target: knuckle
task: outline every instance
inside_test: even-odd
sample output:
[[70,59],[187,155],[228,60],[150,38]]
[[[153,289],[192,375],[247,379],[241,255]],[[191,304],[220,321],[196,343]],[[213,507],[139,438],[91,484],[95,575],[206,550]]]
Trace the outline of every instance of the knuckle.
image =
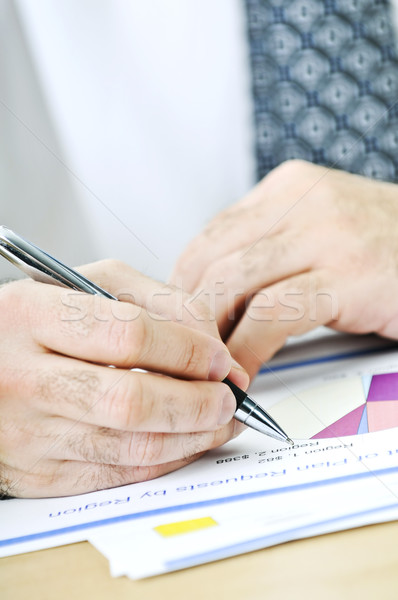
[[227,260],[217,260],[209,265],[205,270],[202,279],[202,283],[204,287],[208,286],[209,284],[224,283],[228,277],[229,273],[225,271],[231,266]]
[[120,361],[127,366],[134,366],[139,360],[144,350],[148,334],[148,328],[144,319],[140,318],[127,322],[121,321],[116,318],[112,318],[109,324],[107,335],[108,348],[113,355],[117,356]]
[[148,399],[144,397],[143,385],[140,378],[132,376],[120,380],[118,385],[113,387],[108,394],[106,401],[108,408],[108,417],[111,423],[122,430],[131,431],[139,429],[145,424],[151,413],[150,406],[148,406]]
[[111,258],[107,258],[96,262],[93,266],[100,272],[113,274],[123,272],[129,268],[127,264],[120,260]]
[[[230,208],[222,211],[217,214],[206,226],[203,232],[204,237],[211,243],[217,241],[217,237],[221,234],[225,232],[230,224],[231,217],[233,219],[232,213]],[[202,238],[197,238],[197,252],[199,256],[203,253],[203,245]]]
[[188,247],[183,255],[178,258],[176,262],[175,268],[178,273],[180,277],[184,278],[185,276],[189,274],[192,264],[191,249],[192,248]]
[[199,297],[195,299],[192,303],[193,307],[193,311],[197,321],[208,321],[212,319],[212,314],[208,303]]
[[[209,392],[205,395],[201,394],[197,402],[192,402],[191,407],[192,415],[191,413],[192,426],[194,430],[197,428],[202,428],[206,426],[212,427],[217,419],[216,416],[216,411],[218,404],[210,394]],[[206,393],[209,390],[206,387]]]
[[[183,307],[184,311],[182,315],[182,322],[190,328],[210,333],[210,334],[218,338],[218,332],[215,317],[213,313],[214,307],[213,297],[201,284],[197,288],[194,295],[186,295],[183,299]],[[212,306],[213,310],[211,310],[210,305]]]
[[47,336],[49,332],[48,327],[53,327],[51,322],[55,319],[63,335],[69,338],[75,338],[88,339],[95,331],[97,324],[95,311],[93,309],[92,302],[84,295],[74,290],[62,290],[57,300],[52,307],[47,307],[53,312],[53,319],[43,325],[37,322],[36,327],[47,331]]
[[149,320],[142,315],[137,319],[128,324],[128,331],[126,334],[128,345],[128,358],[129,364],[135,365],[137,363],[145,356],[147,349],[151,349],[155,343],[152,327],[150,325]]
[[187,339],[183,348],[180,354],[179,360],[177,362],[181,375],[188,376],[199,371],[202,364],[202,360],[201,353],[197,344],[191,339]]
[[307,170],[310,164],[303,160],[293,158],[295,159],[290,159],[283,162],[276,167],[268,174],[262,179],[262,185],[267,186],[269,181],[277,182],[284,186],[292,179],[299,177],[304,174]]
[[135,466],[146,466],[155,465],[163,461],[164,445],[164,434],[161,433],[146,432],[142,433],[136,433],[131,436],[131,444],[129,453],[133,460]]
[[126,356],[128,345],[128,326],[122,324],[116,319],[111,319],[108,325],[106,333],[106,343],[112,355],[114,355],[121,358]]
[[282,176],[293,174],[301,171],[307,167],[308,163],[301,159],[294,158],[285,161],[280,164],[275,170]]

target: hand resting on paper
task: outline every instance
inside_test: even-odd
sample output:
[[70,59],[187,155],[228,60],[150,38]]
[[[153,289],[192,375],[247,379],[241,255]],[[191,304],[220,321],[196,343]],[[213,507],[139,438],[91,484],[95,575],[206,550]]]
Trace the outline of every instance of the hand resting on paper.
[[215,217],[198,237],[190,244],[177,263],[172,280],[197,298],[207,298],[216,316],[221,335],[233,356],[253,377],[261,366],[284,344],[288,336],[302,334],[320,325],[327,325],[336,329],[357,334],[373,332],[398,339],[398,186],[295,160],[284,163],[269,174],[242,200]]
[[[170,286],[157,283],[117,261],[102,261],[79,270],[123,301],[118,302],[27,280],[6,284],[0,290],[0,493],[20,497],[40,497],[76,494],[151,479],[187,464],[207,450],[222,444],[242,430],[242,426],[233,418],[236,402],[231,390],[220,381],[228,375],[238,386],[248,386],[248,375],[232,363],[228,350],[219,338],[216,324],[204,305]],[[147,371],[130,371],[134,367]]]

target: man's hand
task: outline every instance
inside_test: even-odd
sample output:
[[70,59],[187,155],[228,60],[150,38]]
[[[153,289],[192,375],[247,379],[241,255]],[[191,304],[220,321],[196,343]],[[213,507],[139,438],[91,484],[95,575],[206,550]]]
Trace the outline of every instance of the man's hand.
[[398,340],[398,186],[298,161],[290,161],[278,167],[266,177],[241,201],[217,216],[189,246],[178,262],[172,280],[198,298],[208,297],[213,303],[220,331],[233,357],[254,376],[263,362],[269,359],[284,343],[288,336],[305,333],[319,325],[328,325],[336,329],[354,333],[375,332]]
[[5,285],[0,291],[0,492],[11,496],[36,497],[77,494],[154,478],[190,462],[210,448],[223,444],[240,430],[240,425],[232,418],[237,404],[231,390],[220,381],[228,375],[238,386],[247,387],[249,379],[242,369],[232,367],[231,357],[218,335],[216,323],[204,305],[175,289],[150,280],[121,263],[105,261],[79,270],[123,301],[119,302],[30,281],[23,281]]

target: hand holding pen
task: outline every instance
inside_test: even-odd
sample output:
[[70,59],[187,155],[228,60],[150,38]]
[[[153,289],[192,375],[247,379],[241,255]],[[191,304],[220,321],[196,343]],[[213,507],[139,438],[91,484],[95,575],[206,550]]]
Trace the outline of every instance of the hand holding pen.
[[[190,303],[190,311],[184,310],[185,299],[180,292],[153,281],[119,262],[105,261],[85,268],[84,273],[100,283],[100,291],[83,294],[57,287],[22,281],[7,285],[1,291],[2,321],[3,336],[0,342],[4,376],[1,383],[1,421],[10,425],[0,432],[0,448],[5,464],[2,475],[2,490],[10,495],[36,497],[74,494],[153,478],[190,462],[207,450],[223,444],[242,429],[237,420],[237,398],[222,381],[228,374],[230,386],[246,387],[248,382],[246,374],[232,364],[228,351],[217,337],[216,326],[202,305]],[[74,272],[55,260],[66,271],[67,283],[59,280],[49,268],[37,269],[37,248],[2,227],[1,253],[20,266],[22,261],[28,274],[43,281],[83,289],[70,283]],[[116,302],[108,297],[127,289],[135,291],[129,302]],[[253,402],[252,413],[243,415],[250,420],[258,409]],[[276,424],[275,437],[286,439]],[[132,366],[149,371],[145,373],[130,370]],[[176,307],[183,324],[176,322]],[[242,412],[246,409],[241,397]]]

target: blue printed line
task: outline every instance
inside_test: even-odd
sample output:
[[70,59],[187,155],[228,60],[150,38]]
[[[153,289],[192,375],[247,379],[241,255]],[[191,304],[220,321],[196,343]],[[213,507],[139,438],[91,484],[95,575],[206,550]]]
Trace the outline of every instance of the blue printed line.
[[89,522],[21,536],[17,537],[0,540],[0,547],[9,546],[15,544],[24,543],[85,530],[128,521],[176,512],[193,509],[219,505],[287,493],[330,485],[373,477],[378,477],[391,474],[398,473],[398,466],[372,471],[368,471],[319,481],[311,482],[272,489],[263,490],[208,500],[200,501],[134,513]]
[[[228,555],[242,554],[254,550],[259,547],[270,546],[281,542],[281,535],[284,541],[291,539],[296,539],[308,530],[308,526],[300,526],[283,532],[248,540],[213,550],[209,552],[200,553],[187,557],[166,561],[163,565],[169,570],[175,570],[184,568],[200,563],[213,561],[224,558]],[[374,508],[361,511],[343,517],[335,517],[311,524],[310,527],[322,527],[349,519],[381,512],[398,508],[398,503],[396,503],[380,508]]]
[[374,348],[370,348],[348,352],[334,354],[323,357],[317,357],[273,366],[271,365],[262,367],[259,372],[261,374],[268,374],[273,372],[291,369],[306,366],[348,359],[355,358],[375,353],[383,352],[387,350],[398,349],[397,344]]

